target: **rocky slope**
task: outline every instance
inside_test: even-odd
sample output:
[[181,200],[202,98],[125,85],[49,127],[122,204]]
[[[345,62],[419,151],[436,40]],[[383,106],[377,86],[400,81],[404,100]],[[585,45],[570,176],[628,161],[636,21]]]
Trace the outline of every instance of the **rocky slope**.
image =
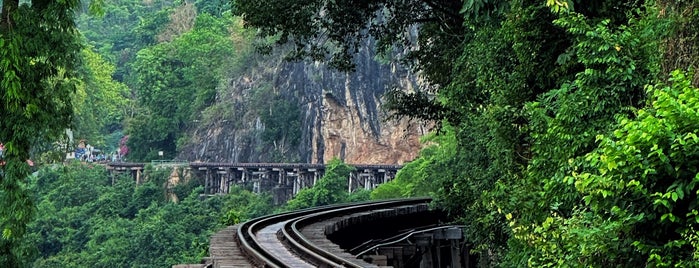
[[377,164],[400,164],[415,158],[420,147],[419,137],[427,132],[425,127],[415,123],[386,121],[386,114],[382,109],[382,94],[392,88],[411,90],[419,85],[418,79],[395,63],[381,64],[376,61],[373,52],[363,48],[356,57],[356,71],[352,73],[337,72],[319,63],[287,62],[275,56],[262,57],[254,61],[243,75],[237,75],[219,90],[216,103],[205,112],[200,123],[191,133],[192,139],[182,147],[180,158],[193,161],[228,162],[290,162],[323,163],[336,156],[348,163]]

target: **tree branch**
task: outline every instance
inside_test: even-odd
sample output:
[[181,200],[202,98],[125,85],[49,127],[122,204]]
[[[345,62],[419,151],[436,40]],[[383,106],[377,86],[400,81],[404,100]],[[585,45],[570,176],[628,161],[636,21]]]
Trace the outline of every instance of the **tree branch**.
[[[431,8],[444,14],[458,21],[459,21],[463,20],[463,16],[460,15],[458,11],[462,5],[463,5],[463,1],[453,1],[453,4],[458,4],[458,7],[450,6],[446,7],[432,0],[422,0],[423,4],[424,3]],[[454,8],[458,9],[455,13],[453,9]]]

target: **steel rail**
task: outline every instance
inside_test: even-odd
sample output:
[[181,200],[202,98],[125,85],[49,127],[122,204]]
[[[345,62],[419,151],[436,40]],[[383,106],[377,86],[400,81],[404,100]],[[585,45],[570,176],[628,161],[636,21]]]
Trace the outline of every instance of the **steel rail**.
[[[407,232],[403,233],[387,239],[385,239],[378,243],[375,243],[367,248],[360,251],[353,255],[359,256],[363,255],[367,253],[380,247],[390,245],[401,242],[409,238],[414,235],[433,231],[442,229],[457,228],[463,228],[465,225],[446,225],[444,226],[430,227],[424,228],[420,228]],[[354,249],[349,252],[355,252],[358,251]]]
[[391,200],[358,204],[350,206],[321,211],[317,213],[306,215],[290,221],[286,224],[282,230],[284,236],[292,246],[293,250],[307,258],[319,267],[343,267],[360,268],[364,266],[356,264],[350,260],[336,255],[324,249],[317,246],[302,234],[301,229],[306,226],[330,218],[366,211],[420,204],[430,202],[431,198],[416,198],[412,199]]
[[257,238],[256,233],[265,227],[273,224],[286,221],[306,215],[334,208],[338,208],[352,206],[357,204],[341,204],[339,205],[325,206],[300,210],[265,216],[253,219],[242,224],[237,231],[237,243],[242,252],[251,263],[256,267],[268,267],[272,268],[283,267],[287,267],[282,260],[276,259],[273,254],[261,246]]
[[301,234],[300,228],[322,220],[343,215],[364,211],[417,204],[430,202],[430,198],[420,198],[418,199],[409,199],[378,201],[335,205],[319,207],[272,215],[260,217],[243,223],[238,229],[236,242],[243,253],[253,266],[274,268],[281,267],[288,267],[283,260],[279,260],[268,250],[262,247],[256,236],[257,232],[267,226],[282,222],[287,222],[281,230],[280,234],[286,241],[289,248],[310,263],[319,267],[361,267],[331,253],[315,245]]
[[[251,263],[256,267],[267,267],[272,268],[287,267],[282,260],[278,260],[268,250],[261,247],[259,242],[256,236],[256,232],[260,230],[266,226],[285,221],[307,214],[328,209],[328,207],[319,207],[308,209],[295,211],[271,215],[261,217],[253,219],[242,224],[237,231],[237,238],[236,240],[242,252]],[[347,204],[343,206],[350,206]]]

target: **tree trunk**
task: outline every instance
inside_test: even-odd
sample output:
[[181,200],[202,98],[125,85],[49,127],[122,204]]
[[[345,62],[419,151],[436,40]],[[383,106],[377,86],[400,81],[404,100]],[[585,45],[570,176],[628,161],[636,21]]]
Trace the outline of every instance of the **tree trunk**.
[[10,30],[12,26],[13,22],[12,14],[18,9],[19,4],[19,0],[2,0],[2,9],[0,13],[0,33],[4,33]]

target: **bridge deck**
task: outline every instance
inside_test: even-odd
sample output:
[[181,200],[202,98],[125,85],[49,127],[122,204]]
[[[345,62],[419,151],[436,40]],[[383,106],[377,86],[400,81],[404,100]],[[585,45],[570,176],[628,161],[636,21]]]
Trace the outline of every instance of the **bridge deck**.
[[340,256],[356,265],[371,268],[380,266],[368,263],[360,259],[344,250],[338,245],[328,239],[325,233],[326,226],[347,217],[351,217],[356,214],[363,214],[361,213],[356,213],[354,214],[327,219],[324,221],[314,223],[308,226],[303,227],[301,230],[305,237],[309,239],[312,243],[337,256]]
[[240,268],[250,268],[254,267],[242,253],[236,244],[235,239],[238,226],[229,226],[215,234],[211,238],[209,252],[210,257],[203,258],[206,262],[212,264],[214,268],[229,268],[233,267]]
[[[167,165],[188,166],[192,168],[267,168],[290,169],[298,168],[307,169],[324,169],[326,164],[312,163],[239,163],[217,162],[153,162],[154,165]],[[367,169],[381,169],[396,170],[400,169],[403,165],[379,164],[348,164],[360,170]],[[127,162],[109,162],[107,164],[108,168],[125,168],[127,167],[142,168],[149,163]]]
[[300,268],[313,268],[315,266],[303,260],[303,259],[292,253],[290,251],[277,236],[277,232],[281,230],[288,221],[282,222],[267,226],[257,232],[256,236],[259,242],[260,246],[268,251],[278,259],[283,259],[285,264],[289,267]]

